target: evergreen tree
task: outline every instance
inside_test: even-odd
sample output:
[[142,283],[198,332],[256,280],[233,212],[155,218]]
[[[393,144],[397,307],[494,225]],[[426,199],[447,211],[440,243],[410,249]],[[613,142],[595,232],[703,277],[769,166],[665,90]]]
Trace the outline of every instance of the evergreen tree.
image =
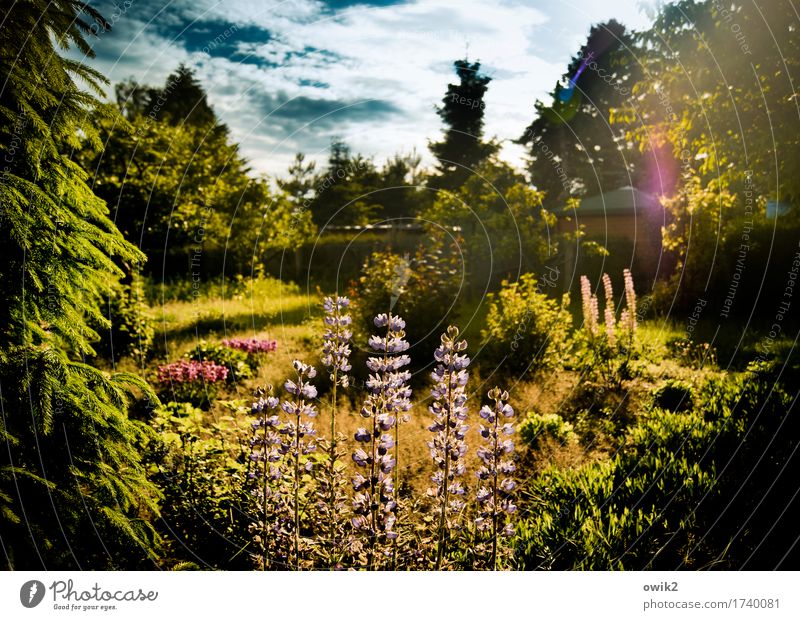
[[214,126],[220,126],[217,116],[207,101],[207,94],[191,69],[182,63],[176,71],[169,76],[163,88],[156,88],[148,89],[147,104],[148,110],[156,119],[167,121],[174,125],[187,124],[203,127]]
[[632,184],[643,183],[642,157],[626,137],[624,128],[609,122],[614,109],[630,105],[633,82],[640,77],[641,71],[630,48],[632,38],[621,23],[611,21],[592,27],[586,42],[571,61],[561,81],[554,87],[549,104],[538,100],[535,105],[536,116],[517,142],[529,146],[529,169],[533,183],[545,193],[545,205],[552,210],[563,207],[569,197],[592,195]]
[[438,161],[439,176],[431,180],[431,185],[438,188],[453,190],[461,186],[471,175],[473,170],[498,151],[499,145],[494,142],[484,142],[483,137],[485,102],[485,95],[491,78],[480,73],[480,62],[470,63],[467,59],[455,61],[454,65],[460,83],[449,85],[441,106],[436,110],[445,125],[443,141],[430,143],[429,148]]
[[78,88],[76,78],[99,94],[103,76],[81,64],[57,55],[54,44],[92,56],[85,37],[94,29],[103,31],[110,27],[96,11],[75,0],[34,0],[0,7],[3,26],[0,38],[0,147],[4,162],[0,185],[0,285],[5,299],[0,308],[0,420],[0,540],[8,569],[57,569],[134,567],[153,557],[154,531],[148,520],[157,515],[157,490],[148,482],[137,449],[147,438],[147,426],[128,418],[126,409],[131,387],[148,392],[147,385],[133,375],[108,375],[83,363],[97,337],[90,324],[108,324],[101,313],[101,299],[122,274],[115,261],[137,262],[144,257],[124,240],[109,218],[107,208],[86,184],[87,175],[69,155],[88,141],[98,142],[93,115],[104,111],[93,93]]
[[352,153],[348,145],[339,138],[334,138],[331,142],[330,152],[326,168],[314,178],[313,193],[310,205],[314,223],[320,227],[334,225],[365,225],[380,217],[381,207],[375,192],[381,188],[381,180],[380,175],[372,159]]
[[272,192],[264,178],[254,178],[248,165],[225,125],[219,121],[191,70],[183,66],[169,76],[162,88],[147,88],[130,81],[117,86],[117,107],[128,122],[98,119],[103,149],[85,149],[80,155],[86,169],[94,170],[93,190],[111,206],[113,219],[127,240],[136,245],[147,255],[150,272],[167,277],[191,275],[205,279],[221,274],[223,264],[228,273],[250,273],[253,261],[260,262],[265,254],[293,247],[305,240],[310,233],[310,213],[293,211],[293,206],[282,192]]

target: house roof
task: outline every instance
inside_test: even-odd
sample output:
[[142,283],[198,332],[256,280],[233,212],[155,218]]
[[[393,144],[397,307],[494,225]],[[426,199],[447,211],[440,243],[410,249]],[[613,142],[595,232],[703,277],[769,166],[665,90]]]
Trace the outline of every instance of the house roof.
[[658,199],[652,195],[630,186],[625,186],[617,189],[585,198],[580,201],[580,206],[577,211],[579,215],[618,215],[640,213],[644,209],[659,204]]

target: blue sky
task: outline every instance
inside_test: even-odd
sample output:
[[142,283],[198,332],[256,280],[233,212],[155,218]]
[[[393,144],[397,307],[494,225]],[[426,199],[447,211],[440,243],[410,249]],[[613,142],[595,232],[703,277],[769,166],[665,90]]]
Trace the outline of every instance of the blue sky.
[[[92,63],[114,82],[131,77],[142,83],[160,85],[181,61],[194,68],[208,92],[210,103],[229,128],[256,172],[281,175],[298,150],[323,161],[332,136],[344,138],[354,150],[375,157],[378,162],[395,153],[415,148],[430,163],[426,139],[439,137],[441,126],[435,110],[453,76],[451,62],[467,53],[493,78],[486,99],[486,134],[508,141],[520,135],[532,118],[534,101],[548,92],[585,39],[590,25],[614,17],[631,28],[643,28],[649,23],[639,0],[623,0],[601,3],[596,0],[523,0],[517,1],[427,0],[362,2],[301,0],[279,2],[252,0],[128,0],[128,5],[106,1],[92,2],[114,26],[92,44],[97,56]],[[517,145],[505,144],[503,154],[511,163],[520,164],[523,153]]]

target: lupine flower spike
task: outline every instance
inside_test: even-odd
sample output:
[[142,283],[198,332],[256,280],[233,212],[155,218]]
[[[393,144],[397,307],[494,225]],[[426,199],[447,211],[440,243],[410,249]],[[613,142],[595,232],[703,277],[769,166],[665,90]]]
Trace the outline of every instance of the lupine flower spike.
[[584,327],[593,339],[598,333],[598,307],[596,295],[592,294],[590,282],[586,276],[581,276],[580,282],[581,286],[581,294],[584,323]]
[[485,444],[476,452],[483,464],[476,473],[482,484],[476,497],[481,509],[475,523],[478,531],[488,532],[490,537],[489,567],[494,571],[497,567],[498,536],[513,536],[514,530],[509,518],[516,513],[516,506],[513,502],[513,496],[516,486],[512,476],[516,468],[511,457],[514,450],[514,443],[510,438],[502,439],[515,433],[513,423],[505,422],[501,425],[501,419],[508,420],[514,416],[514,410],[507,402],[509,394],[496,387],[487,394],[493,405],[481,407],[480,416],[483,420],[479,432]]
[[613,292],[611,280],[608,274],[603,274],[602,280],[604,288],[605,303],[604,306],[604,318],[606,337],[609,345],[614,347],[616,339],[616,321],[614,305]]
[[637,307],[636,294],[634,288],[633,278],[629,269],[624,269],[623,273],[626,302],[626,310],[627,314],[622,322],[628,332],[630,341],[632,345],[637,325]]
[[350,381],[348,373],[351,369],[349,358],[351,353],[350,342],[352,337],[351,324],[351,317],[347,312],[350,302],[346,297],[325,297],[323,304],[325,331],[323,337],[323,349],[322,362],[329,372],[332,384],[331,401],[330,440],[329,447],[328,466],[319,480],[318,503],[322,523],[327,525],[327,540],[321,555],[330,567],[337,567],[341,555],[340,516],[343,510],[346,499],[346,481],[342,465],[337,468],[336,463],[342,455],[337,448],[338,439],[336,428],[337,406],[337,388],[348,388]]
[[302,475],[312,470],[312,463],[307,457],[317,449],[313,439],[316,433],[312,423],[302,421],[303,417],[312,418],[317,416],[318,412],[312,401],[317,398],[317,389],[308,381],[316,376],[316,369],[295,359],[293,365],[297,375],[297,381],[287,380],[283,386],[290,396],[280,406],[289,418],[280,431],[289,438],[288,458],[292,476],[294,555],[294,568],[299,569],[300,545],[300,488]]
[[467,368],[471,360],[462,353],[467,347],[466,341],[458,339],[459,329],[451,325],[441,337],[441,344],[433,354],[437,364],[432,374],[435,384],[431,391],[433,402],[428,409],[435,418],[429,429],[435,435],[428,444],[436,469],[432,477],[434,485],[427,493],[436,499],[439,518],[436,569],[441,569],[448,537],[463,509],[465,489],[458,479],[466,471],[463,458],[467,451],[465,435],[469,427],[465,424],[467,413],[465,388],[468,378]]
[[257,500],[260,514],[257,522],[251,525],[251,531],[255,534],[254,541],[261,553],[259,558],[262,569],[266,570],[272,561],[278,559],[285,559],[285,538],[286,529],[283,522],[289,516],[284,509],[287,505],[283,480],[282,460],[288,445],[283,443],[279,431],[280,421],[276,411],[280,400],[273,395],[273,389],[271,385],[265,390],[259,387],[255,393],[255,399],[251,407],[251,413],[257,418],[251,423],[252,435],[249,443],[250,447],[248,478],[255,483],[252,494]]
[[353,478],[354,495],[353,506],[356,515],[353,520],[354,527],[366,534],[368,541],[368,551],[367,560],[369,568],[374,568],[376,545],[383,540],[395,540],[397,535],[394,530],[396,504],[392,474],[396,461],[392,452],[396,442],[389,433],[396,423],[397,417],[410,409],[411,389],[405,384],[410,378],[410,373],[402,368],[410,363],[410,356],[402,354],[409,346],[405,339],[405,323],[400,317],[380,313],[374,320],[375,327],[386,328],[386,336],[372,335],[369,340],[370,347],[379,354],[368,358],[367,363],[370,375],[366,385],[369,392],[360,414],[370,422],[368,428],[359,428],[355,434],[355,441],[366,445],[353,451],[353,462],[365,472],[359,473]]

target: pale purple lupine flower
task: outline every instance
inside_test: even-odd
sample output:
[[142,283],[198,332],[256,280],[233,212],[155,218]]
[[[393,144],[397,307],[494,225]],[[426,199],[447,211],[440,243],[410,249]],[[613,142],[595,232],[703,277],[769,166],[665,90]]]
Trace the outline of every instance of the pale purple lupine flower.
[[286,454],[288,471],[292,478],[294,554],[294,568],[299,569],[300,540],[300,484],[303,473],[312,471],[312,461],[307,457],[317,449],[314,440],[316,433],[312,423],[303,421],[303,417],[314,418],[318,413],[316,407],[311,401],[317,397],[317,390],[309,381],[316,376],[315,368],[295,359],[293,366],[297,374],[297,380],[286,380],[284,387],[291,397],[281,402],[281,408],[289,418],[281,427],[279,432],[287,438],[283,441],[289,445]]
[[325,312],[324,323],[326,327],[323,337],[323,348],[322,363],[329,370],[331,380],[335,386],[348,387],[349,383],[349,377],[347,373],[351,370],[349,359],[351,353],[350,344],[352,333],[350,327],[352,320],[350,315],[346,311],[350,303],[348,298],[337,296],[332,298],[327,296],[322,304]]
[[450,326],[445,334],[441,334],[441,345],[433,352],[437,364],[432,374],[435,384],[431,391],[433,402],[428,408],[435,418],[429,429],[435,435],[428,444],[436,469],[432,477],[435,486],[428,490],[428,494],[436,498],[439,523],[436,568],[440,569],[444,555],[447,537],[451,529],[455,527],[465,505],[463,498],[466,490],[457,478],[463,475],[465,468],[463,458],[467,451],[465,435],[469,427],[465,424],[467,413],[465,388],[468,378],[467,368],[471,361],[463,352],[467,346],[466,340],[458,340],[459,332],[458,327]]
[[632,274],[629,269],[625,268],[623,272],[627,315],[622,323],[629,333],[630,339],[632,343],[637,327],[637,305],[636,296]]
[[248,471],[248,477],[253,483],[253,494],[258,506],[258,519],[250,528],[254,535],[254,542],[260,553],[259,563],[264,571],[274,563],[285,563],[288,559],[291,537],[292,515],[289,509],[290,489],[286,483],[284,472],[285,464],[284,458],[289,446],[283,440],[280,431],[281,422],[277,413],[280,400],[273,395],[273,389],[271,385],[265,390],[259,387],[255,394],[255,399],[251,406],[251,412],[256,418],[251,424],[252,434],[249,443],[250,449]]
[[352,320],[347,311],[351,302],[345,296],[325,297],[323,302],[325,331],[323,337],[322,363],[328,369],[332,384],[331,403],[330,437],[327,444],[328,452],[328,462],[317,477],[317,488],[319,519],[321,527],[326,533],[327,541],[319,550],[318,554],[330,569],[339,566],[343,553],[344,529],[341,516],[344,511],[347,498],[345,470],[343,466],[336,467],[337,461],[345,455],[337,446],[340,440],[336,429],[338,388],[347,388],[350,384],[350,378],[347,373],[351,370],[350,357],[351,352],[350,343],[352,332],[350,328]]
[[514,410],[508,402],[508,393],[496,387],[487,393],[494,405],[482,407],[479,414],[483,421],[480,428],[480,434],[485,444],[478,449],[477,454],[482,462],[477,474],[481,484],[476,496],[480,509],[476,522],[477,529],[490,534],[490,565],[493,571],[497,566],[497,547],[498,535],[511,536],[515,532],[509,518],[516,513],[517,508],[513,501],[513,496],[516,486],[513,476],[515,468],[512,458],[515,443],[508,437],[514,434],[514,425],[509,421],[514,415]]
[[375,327],[386,328],[385,336],[371,336],[368,344],[378,355],[369,357],[366,364],[371,373],[366,383],[369,393],[361,410],[361,415],[371,422],[366,428],[359,428],[355,435],[356,441],[363,445],[354,451],[353,460],[356,466],[365,470],[364,474],[358,473],[353,479],[353,487],[356,492],[353,501],[354,515],[353,526],[366,535],[368,540],[368,566],[373,569],[376,544],[385,540],[393,541],[397,535],[394,530],[396,505],[392,472],[397,462],[391,451],[396,447],[396,440],[389,433],[396,425],[399,417],[411,408],[411,389],[405,384],[410,378],[410,372],[401,369],[411,361],[407,355],[397,355],[407,350],[409,345],[405,340],[405,323],[400,317],[380,313],[374,320]]

